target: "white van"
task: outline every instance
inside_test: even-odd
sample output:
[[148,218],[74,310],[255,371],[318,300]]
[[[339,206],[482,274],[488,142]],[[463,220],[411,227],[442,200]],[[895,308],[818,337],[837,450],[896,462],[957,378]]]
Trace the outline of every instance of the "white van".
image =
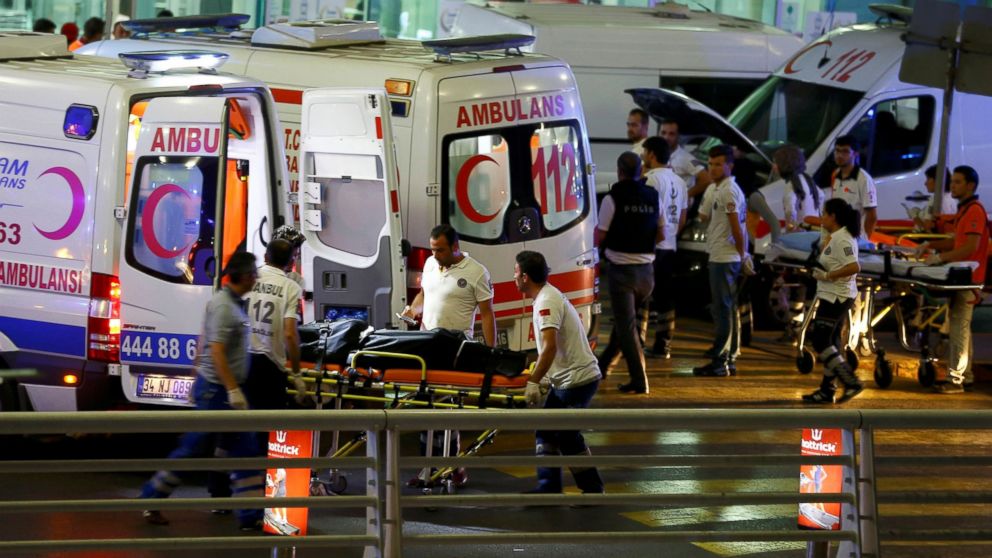
[[20,32],[0,32],[0,216],[0,357],[5,368],[38,370],[35,376],[20,378],[17,393],[7,393],[4,406],[43,411],[109,408],[126,401],[183,406],[193,381],[192,364],[205,306],[219,284],[219,271],[233,251],[245,248],[261,256],[270,228],[285,219],[285,168],[273,101],[264,83],[215,72],[226,56],[217,52],[145,53],[120,62],[70,55],[63,36]]
[[[878,197],[878,229],[883,232],[888,225],[903,229],[912,225],[903,206],[924,207],[928,200],[924,186],[924,170],[937,162],[943,90],[902,82],[898,77],[905,45],[901,38],[913,13],[910,8],[875,4],[871,9],[881,17],[876,24],[860,24],[835,30],[801,49],[726,119],[702,104],[669,91],[643,89],[630,92],[636,101],[656,118],[670,118],[674,113],[701,137],[714,136],[700,145],[698,151],[702,158],[708,146],[721,141],[743,146],[762,177],[768,177],[773,151],[783,144],[799,145],[807,156],[807,169],[821,188],[829,188],[834,169],[833,150],[836,137],[850,133],[858,138],[861,145],[861,164],[875,180]],[[947,160],[950,167],[965,164],[975,167],[982,177],[992,177],[992,129],[985,116],[992,113],[992,97],[956,93],[950,127]],[[782,187],[771,185],[760,188],[771,209],[782,220]],[[680,241],[680,248],[702,250],[698,231],[687,228]],[[774,313],[780,318],[786,315],[778,302],[783,296],[773,288],[768,289]],[[767,242],[768,224],[758,224],[757,242]]]
[[[300,219],[306,235],[304,276],[312,299],[305,318],[365,317],[377,327],[399,326],[396,315],[419,288],[422,265],[429,255],[429,231],[439,223],[451,223],[461,236],[461,247],[489,269],[495,292],[494,304],[500,344],[516,349],[534,347],[528,302],[518,293],[513,280],[513,258],[522,248],[544,252],[552,269],[551,282],[568,295],[593,333],[597,254],[592,239],[596,220],[588,143],[579,93],[568,65],[556,57],[514,52],[530,38],[513,37],[445,40],[424,43],[382,39],[374,23],[319,21],[275,24],[252,31],[231,30],[178,34],[155,31],[162,27],[205,27],[202,19],[188,24],[154,20],[131,22],[141,38],[94,43],[77,52],[109,56],[131,51],[193,45],[230,54],[226,69],[258,78],[270,84],[284,128],[283,137],[292,180],[299,178]],[[387,88],[388,108],[371,130],[339,120],[335,137],[301,133],[301,104],[304,90],[325,86]],[[318,111],[304,116],[310,122],[334,122],[341,117],[335,99],[329,96]],[[386,154],[381,160],[367,155],[381,142]]]
[[604,192],[616,181],[615,160],[630,144],[624,134],[627,115],[632,106],[624,93],[626,89],[659,87],[680,92],[706,104],[726,115],[804,44],[802,40],[775,27],[722,14],[693,11],[681,4],[665,3],[649,8],[551,3],[489,2],[484,6],[463,4],[455,21],[453,34],[462,36],[496,33],[517,33],[534,35],[536,40],[531,50],[562,58],[570,64],[583,97],[594,160],[598,163],[597,190]]

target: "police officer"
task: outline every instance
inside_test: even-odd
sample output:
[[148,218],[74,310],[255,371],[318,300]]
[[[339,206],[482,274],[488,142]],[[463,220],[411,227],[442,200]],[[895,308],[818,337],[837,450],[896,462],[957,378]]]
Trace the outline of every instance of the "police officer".
[[[517,253],[513,279],[519,291],[533,300],[533,326],[538,352],[538,359],[526,387],[525,396],[529,407],[540,407],[540,385],[546,382],[550,386],[548,395],[543,405],[544,409],[580,409],[588,407],[597,390],[600,376],[595,357],[589,346],[581,319],[568,298],[552,285],[547,283],[548,268],[544,255],[531,251]],[[536,452],[538,456],[557,455],[591,455],[580,431],[555,431],[538,429],[536,433]],[[604,493],[604,485],[596,467],[570,469],[576,484],[583,493]],[[531,493],[562,493],[562,472],[560,467],[540,467],[537,472],[538,485]]]
[[647,355],[666,359],[670,358],[675,326],[675,301],[676,287],[674,283],[675,262],[678,234],[685,223],[688,204],[687,189],[685,183],[669,166],[669,146],[661,137],[652,137],[645,140],[642,158],[647,169],[645,176],[646,185],[654,188],[659,192],[660,208],[660,217],[664,231],[664,239],[655,246],[654,275],[655,285],[652,296],[653,309],[657,314],[655,341],[651,351],[645,351]]
[[[959,166],[954,169],[951,179],[951,194],[958,203],[958,209],[953,220],[953,238],[925,243],[920,250],[932,249],[936,251],[927,258],[927,264],[940,265],[949,262],[971,261],[977,263],[977,267],[972,271],[973,283],[980,285],[985,282],[988,253],[989,231],[987,214],[976,193],[979,180],[978,172],[970,166]],[[948,381],[935,386],[937,393],[950,394],[962,393],[974,380],[972,372],[972,358],[973,351],[971,329],[973,310],[980,297],[977,291],[956,291],[951,302],[949,313],[950,330],[949,334],[950,348],[948,363]]]
[[618,180],[603,199],[599,213],[599,222],[596,232],[597,243],[605,248],[605,256],[609,263],[608,280],[611,303],[614,315],[614,325],[608,345],[599,358],[599,367],[604,378],[621,353],[626,361],[630,377],[629,382],[619,385],[620,392],[642,394],[648,392],[643,350],[638,332],[637,313],[644,306],[654,287],[654,272],[655,244],[664,240],[664,224],[659,215],[659,192],[641,182],[641,160],[634,152],[624,152],[618,159]]

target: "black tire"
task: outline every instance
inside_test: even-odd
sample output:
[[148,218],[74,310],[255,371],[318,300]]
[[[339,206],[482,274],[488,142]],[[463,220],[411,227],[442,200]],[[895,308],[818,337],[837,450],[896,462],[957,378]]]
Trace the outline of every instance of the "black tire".
[[932,361],[927,360],[920,363],[918,369],[918,382],[924,387],[929,387],[933,386],[936,380],[936,368]]
[[796,361],[797,370],[802,374],[808,374],[812,372],[815,364],[815,358],[813,352],[808,349],[803,349],[799,356],[797,356]]
[[847,362],[852,371],[856,372],[860,364],[860,360],[858,355],[856,351],[850,348],[845,348],[845,354]]
[[332,475],[330,480],[329,487],[330,491],[338,495],[345,493],[348,486],[348,481],[346,476],[337,472],[336,474]]
[[874,372],[874,381],[879,388],[884,389],[890,387],[893,381],[893,370],[890,361],[886,360],[882,354],[876,360]]

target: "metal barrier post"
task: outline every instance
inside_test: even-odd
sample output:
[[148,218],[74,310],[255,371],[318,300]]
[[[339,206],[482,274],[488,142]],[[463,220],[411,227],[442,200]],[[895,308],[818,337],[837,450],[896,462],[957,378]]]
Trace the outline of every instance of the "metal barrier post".
[[[840,530],[859,532],[860,504],[857,500],[858,488],[856,468],[845,465],[843,469],[843,492],[855,494],[855,502],[851,504],[843,504],[840,523]],[[861,539],[857,541],[844,541],[838,544],[837,558],[861,558]],[[854,430],[845,428],[842,433],[842,453],[846,456],[854,456]]]
[[878,513],[876,497],[877,486],[874,468],[874,442],[873,437],[874,429],[870,426],[862,428],[859,443],[858,478],[858,505],[861,543],[861,547],[864,554],[876,558],[880,556],[880,551],[878,537]]
[[377,544],[375,548],[366,547],[362,558],[382,558],[384,554],[386,526],[387,521],[383,503],[387,501],[387,482],[385,452],[385,440],[380,431],[368,430],[366,434],[366,447],[367,456],[374,459],[373,468],[366,468],[367,483],[366,494],[374,498],[377,504],[366,508],[367,525],[366,530],[367,534],[376,537]]
[[[403,530],[400,501],[402,486],[399,469],[400,453],[400,430],[387,426],[385,433],[385,500],[385,518],[383,545],[385,558],[400,558],[402,554],[402,534]],[[428,448],[432,440],[428,439]]]
[[808,541],[805,557],[808,558],[827,558],[829,550],[829,541]]

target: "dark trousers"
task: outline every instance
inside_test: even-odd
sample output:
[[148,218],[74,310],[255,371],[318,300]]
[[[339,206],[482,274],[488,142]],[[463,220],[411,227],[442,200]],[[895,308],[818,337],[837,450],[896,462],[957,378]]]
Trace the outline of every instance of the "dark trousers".
[[735,361],[740,351],[740,319],[738,307],[738,296],[737,287],[741,266],[740,262],[721,263],[717,262],[710,262],[708,266],[711,295],[711,312],[715,326],[714,344],[706,353],[715,366],[724,366]]
[[614,324],[607,347],[598,359],[600,369],[604,376],[621,355],[625,358],[630,376],[630,385],[640,388],[647,386],[644,355],[639,330],[637,313],[645,307],[654,287],[653,265],[649,264],[623,265],[610,264],[608,274],[610,300],[614,317]]
[[659,353],[670,351],[675,329],[676,315],[674,301],[676,293],[676,288],[673,275],[676,254],[675,250],[656,250],[654,265],[654,287],[652,295],[652,309],[657,313],[656,332],[653,350]]
[[[591,454],[580,431],[563,431],[539,430],[536,433],[536,456],[556,456],[587,455]],[[587,408],[598,388],[599,380],[581,386],[565,389],[551,389],[545,402],[544,409],[574,409]],[[577,486],[583,493],[603,493],[604,484],[596,467],[584,468],[572,467],[570,470]],[[538,467],[537,472],[539,492],[560,493],[563,489],[562,469],[558,467]]]
[[[183,435],[177,448],[170,453],[168,459],[179,459],[217,455],[235,457],[252,457],[256,455],[255,437],[248,433],[235,432],[218,434],[190,432]],[[224,386],[207,381],[202,376],[198,376],[193,387],[194,401],[198,410],[231,410]],[[189,472],[163,470],[158,472],[142,487],[140,498],[167,498],[189,476]],[[230,476],[233,486],[233,495],[243,497],[261,497],[264,493],[263,471],[234,471]],[[250,524],[262,518],[262,510],[236,510],[240,524]],[[211,494],[218,496],[215,490],[232,490],[228,487],[215,487],[218,477],[214,476],[208,481]]]
[[[276,410],[288,408],[289,399],[286,392],[287,386],[287,374],[266,355],[259,353],[250,353],[249,372],[243,388],[244,393],[251,409],[266,410]],[[258,450],[256,455],[265,456],[268,452],[268,432],[256,432]]]
[[853,305],[854,299],[839,300],[834,302],[820,299],[812,325],[810,340],[819,360],[824,365],[824,373],[821,386],[824,390],[833,392],[835,379],[839,378],[846,386],[856,382],[843,349],[845,344],[841,340],[841,331],[848,317],[848,313]]

